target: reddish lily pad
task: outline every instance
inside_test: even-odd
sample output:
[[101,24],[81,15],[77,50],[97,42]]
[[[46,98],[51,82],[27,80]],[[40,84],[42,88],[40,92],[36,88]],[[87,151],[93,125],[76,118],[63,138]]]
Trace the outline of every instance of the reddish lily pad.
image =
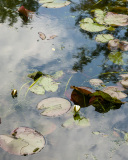
[[105,17],[104,20],[105,23],[112,26],[127,26],[128,24],[128,15],[121,14],[117,14],[112,12],[108,12]]
[[37,153],[43,148],[45,144],[45,140],[43,136],[44,135],[42,135],[38,132],[30,128],[24,127],[20,127],[16,129],[10,134],[12,135],[0,135],[0,147],[6,151],[12,154],[19,155],[24,155],[24,156],[33,154]]
[[114,86],[110,86],[105,88],[104,87],[103,92],[108,93],[111,97],[115,98],[120,99],[126,98],[128,96],[126,95],[127,94],[120,92],[126,90],[122,87]]
[[88,95],[96,91],[91,88],[87,87],[80,87],[70,86],[71,89],[74,89],[81,93],[81,94]]
[[128,42],[126,41],[120,41],[120,43],[119,48],[123,51],[128,51]]
[[124,80],[128,79],[128,74],[122,74],[120,75]]
[[18,10],[18,12],[27,18],[32,18],[32,14],[29,13],[33,13],[33,12],[27,9],[23,6],[21,6]]
[[121,80],[120,83],[121,83],[123,87],[128,88],[128,79],[123,79],[125,80]]
[[119,39],[112,39],[114,40],[110,40],[108,43],[108,49],[111,50],[117,50],[119,48],[120,44],[120,43]]
[[44,110],[41,114],[46,116],[53,117],[59,116],[67,112],[68,112],[71,107],[71,103],[67,100],[63,98],[53,97],[52,98],[48,98],[41,101],[37,106],[38,109],[40,110],[44,109]]

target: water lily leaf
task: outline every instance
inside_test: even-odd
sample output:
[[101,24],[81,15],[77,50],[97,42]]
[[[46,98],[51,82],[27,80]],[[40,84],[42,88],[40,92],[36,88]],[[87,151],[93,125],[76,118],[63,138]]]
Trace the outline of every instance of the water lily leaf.
[[123,59],[123,57],[122,52],[117,52],[119,51],[115,52],[117,51],[109,53],[108,57],[110,61],[111,61],[116,64],[120,65],[124,65],[125,63]]
[[18,10],[19,13],[28,18],[29,16],[30,18],[32,17],[28,14],[31,13],[33,12],[27,9],[23,6],[21,6]]
[[126,95],[127,94],[120,92],[126,90],[122,87],[114,86],[110,86],[105,88],[104,87],[103,92],[108,93],[111,97],[115,98],[120,99],[126,98],[128,96]]
[[88,95],[96,91],[91,88],[87,87],[80,87],[70,86],[71,89],[75,89],[76,90],[82,94],[84,95]]
[[119,39],[112,39],[114,40],[110,40],[108,43],[108,49],[111,50],[116,50],[120,47],[120,43]]
[[36,94],[40,95],[44,95],[45,94],[45,90],[43,86],[40,86],[35,84],[34,86],[30,88],[30,91]]
[[128,42],[126,41],[120,41],[119,48],[123,51],[128,51]]
[[128,24],[128,15],[121,14],[117,14],[112,12],[108,12],[105,17],[104,20],[105,23],[112,26],[127,26]]
[[123,86],[124,88],[128,88],[128,79],[123,79],[125,80],[121,80],[120,82]]
[[120,75],[124,80],[128,79],[128,74],[122,74]]
[[103,98],[101,99],[112,103],[122,104],[124,103],[119,100],[119,99],[111,97],[109,94],[99,90],[97,90],[97,91],[91,94],[90,93],[90,97],[92,97]]
[[56,80],[57,80],[63,76],[64,74],[64,72],[62,70],[57,72],[53,75],[52,74],[52,78]]
[[37,105],[37,109],[41,110],[44,109],[44,111],[40,114],[47,116],[54,117],[59,116],[67,112],[68,112],[68,111],[71,107],[71,103],[67,100],[63,98],[54,97],[52,98],[48,98],[43,100]]
[[12,135],[0,135],[0,147],[6,151],[12,154],[19,155],[26,155],[24,156],[37,153],[43,148],[45,144],[45,140],[43,136],[44,135],[42,135],[38,132],[30,128],[24,127],[20,127],[16,129],[12,132]]
[[104,18],[106,14],[106,12],[105,12],[100,9],[96,9],[95,11],[94,9],[94,14],[95,18],[94,19],[97,23],[102,24],[106,24],[104,22]]
[[28,74],[28,77],[33,79],[35,81],[40,77],[44,74],[43,73],[39,71],[35,72],[30,74]]
[[46,91],[51,92],[49,91],[53,92],[57,91],[58,87],[58,83],[54,81],[51,77],[47,76],[44,76],[42,77],[38,80],[36,84],[40,86],[44,86],[43,87]]
[[104,82],[102,80],[98,79],[92,79],[88,81],[90,82],[89,83],[94,86],[102,86],[100,85]]
[[90,126],[90,122],[89,119],[88,119],[84,117],[80,117],[82,118],[75,120],[73,117],[65,121],[62,125],[63,127],[68,128],[81,127],[86,127]]
[[42,32],[38,32],[39,36],[42,40],[45,40],[46,39],[46,35],[43,33]]
[[111,40],[114,39],[113,35],[109,34],[98,34],[95,39],[97,42],[106,43]]
[[43,5],[41,6],[48,8],[59,8],[64,7],[70,4],[71,2],[70,1],[58,0],[42,0],[40,1],[39,2],[39,3],[43,3]]
[[88,22],[88,18],[86,22],[86,17],[84,20],[80,21],[80,27],[84,30],[91,32],[97,32],[102,31],[106,29],[107,29],[107,27],[103,25],[96,23],[93,22],[92,24],[93,19],[92,21],[89,20]]

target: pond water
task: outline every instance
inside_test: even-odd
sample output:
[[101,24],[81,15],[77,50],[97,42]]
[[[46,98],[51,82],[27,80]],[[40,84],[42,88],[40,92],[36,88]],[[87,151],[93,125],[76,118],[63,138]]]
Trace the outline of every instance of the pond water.
[[[102,79],[106,86],[115,86],[121,78],[119,75],[127,72],[128,66],[128,51],[121,52],[121,60],[116,59],[119,63],[114,63],[115,61],[109,58],[108,58],[111,51],[107,48],[107,43],[100,43],[96,42],[95,38],[97,34],[102,33],[112,34],[117,39],[128,41],[128,30],[127,26],[123,26],[115,27],[114,31],[105,30],[101,32],[89,32],[80,28],[79,22],[84,18],[93,18],[93,14],[92,10],[97,9],[101,9],[107,12],[113,11],[119,14],[127,14],[127,0],[121,0],[117,1],[111,0],[106,1],[102,0],[99,2],[95,0],[73,0],[70,5],[60,8],[44,8],[38,1],[30,0],[15,0],[11,1],[7,0],[1,0],[0,5],[0,78],[0,116],[1,120],[0,129],[0,134],[8,135],[15,129],[22,126],[28,127],[36,130],[44,135],[46,141],[46,145],[39,153],[27,156],[22,156],[12,155],[0,148],[0,160],[43,160],[41,159],[50,160],[95,160],[112,159],[123,160],[127,159],[128,155],[127,151],[128,147],[127,143],[124,139],[124,135],[121,131],[128,132],[128,127],[127,123],[128,119],[128,109],[127,98],[122,101],[126,101],[118,110],[111,110],[105,113],[98,113],[92,105],[85,108],[81,108],[82,115],[90,120],[90,126],[81,128],[65,128],[61,126],[65,121],[71,117],[68,113],[54,118],[42,116],[36,106],[43,99],[51,97],[59,97],[69,99],[65,96],[65,92],[71,94],[70,86],[81,86],[92,87],[88,81],[93,78]],[[58,90],[55,92],[47,92],[43,95],[38,95],[29,91],[25,97],[25,95],[32,82],[28,83],[30,80],[27,75],[36,71],[40,71],[50,75],[55,73],[61,70],[65,73],[59,81],[60,82]],[[16,10],[22,5],[34,12],[32,19],[25,22]],[[48,124],[52,122],[57,127],[51,134],[44,134],[44,126],[50,125]],[[18,91],[18,96],[12,99],[11,92],[14,88]],[[40,39],[38,32],[42,32],[48,37],[44,40]],[[46,40],[53,35],[57,35],[54,39]]]

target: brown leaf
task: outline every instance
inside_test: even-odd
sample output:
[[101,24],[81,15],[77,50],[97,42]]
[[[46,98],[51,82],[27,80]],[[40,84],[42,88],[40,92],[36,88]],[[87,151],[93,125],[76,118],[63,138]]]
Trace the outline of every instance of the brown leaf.
[[54,39],[54,38],[58,36],[56,35],[51,35],[53,36],[49,36],[51,37],[46,40],[49,40]]
[[122,51],[128,51],[128,42],[126,41],[120,41],[120,42],[119,46]]
[[71,89],[74,89],[80,92],[81,94],[88,95],[94,92],[95,92],[92,88],[86,87],[80,87],[70,86]]
[[42,40],[45,40],[46,38],[45,34],[41,32],[38,32],[39,36]]
[[115,40],[110,40],[108,43],[108,49],[111,50],[116,50],[120,47],[120,43],[119,39],[113,39]]
[[32,13],[33,13],[33,12],[27,9],[23,6],[21,6],[18,10],[19,13],[28,18],[28,17],[32,18],[31,15],[28,14]]

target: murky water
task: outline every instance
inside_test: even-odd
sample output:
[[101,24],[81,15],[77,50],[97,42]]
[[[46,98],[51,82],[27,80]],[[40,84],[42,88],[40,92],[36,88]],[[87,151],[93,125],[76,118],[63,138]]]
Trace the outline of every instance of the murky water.
[[[43,126],[52,121],[56,126],[56,130],[50,134],[44,136],[46,140],[45,148],[36,154],[24,157],[22,156],[11,155],[0,148],[0,160],[36,160],[36,159],[40,160],[44,159],[49,160],[87,160],[97,160],[110,159],[125,160],[128,156],[128,146],[124,139],[113,129],[116,128],[128,132],[128,127],[127,123],[128,117],[128,106],[126,102],[119,110],[111,110],[104,114],[96,112],[94,107],[82,108],[83,115],[90,120],[90,126],[85,128],[69,129],[63,128],[62,124],[68,117],[66,114],[57,118],[50,118],[41,116],[39,111],[35,108],[42,99],[50,97],[61,97],[66,98],[64,94],[66,88],[68,91],[71,85],[80,86],[90,86],[88,80],[92,78],[99,78],[109,85],[116,85],[116,84],[120,78],[119,75],[122,71],[127,71],[127,57],[125,56],[128,52],[122,53],[123,59],[125,61],[125,65],[121,65],[115,64],[108,59],[109,50],[107,49],[106,45],[97,43],[95,40],[96,33],[90,33],[82,30],[79,26],[79,21],[83,18],[88,17],[92,17],[91,10],[96,8],[100,8],[112,11],[115,9],[110,6],[116,6],[127,7],[127,1],[102,1],[98,4],[93,6],[92,4],[96,4],[96,1],[73,1],[69,6],[58,9],[49,9],[40,6],[38,2],[32,1],[18,2],[13,1],[11,2],[2,0],[0,3],[0,17],[1,21],[0,26],[0,94],[0,115],[1,119],[0,130],[0,134],[10,134],[12,130],[18,127],[23,126],[29,127],[35,129],[40,132],[42,132]],[[51,74],[61,70],[65,73],[64,77],[60,81],[58,92],[48,92],[44,95],[37,95],[30,92],[24,97],[29,85],[25,85],[21,91],[21,87],[30,80],[27,76],[28,74],[38,70],[46,74]],[[22,5],[35,12],[32,19],[28,22],[24,22],[17,12],[17,8]],[[127,40],[128,31],[126,26],[124,27],[119,27],[114,31],[104,31],[101,33],[110,33],[120,40]],[[38,32],[44,32],[47,38],[53,35],[58,35],[54,40],[41,40],[39,37]],[[18,90],[18,97],[14,99],[11,96],[11,90],[15,88]],[[122,13],[127,14],[127,10],[118,10],[118,13]],[[101,74],[108,72],[115,72],[119,72],[116,74]],[[99,133],[98,135],[94,134],[95,132]],[[69,83],[67,82],[71,79]]]

